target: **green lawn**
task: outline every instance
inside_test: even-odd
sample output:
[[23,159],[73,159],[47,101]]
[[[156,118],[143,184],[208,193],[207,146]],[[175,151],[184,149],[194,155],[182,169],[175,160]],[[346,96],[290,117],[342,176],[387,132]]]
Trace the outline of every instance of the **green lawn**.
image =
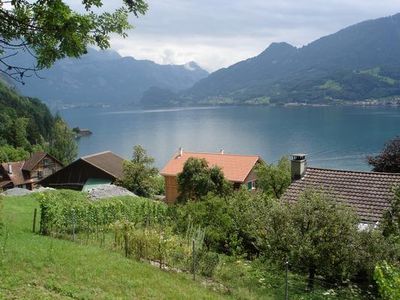
[[3,199],[3,217],[5,225],[6,237],[0,237],[1,248],[0,259],[0,299],[220,299],[228,297],[212,291],[202,286],[201,282],[193,282],[189,275],[162,271],[145,263],[141,263],[125,258],[121,255],[96,246],[81,245],[71,242],[38,235],[31,232],[33,211],[39,204],[30,197],[8,197]]

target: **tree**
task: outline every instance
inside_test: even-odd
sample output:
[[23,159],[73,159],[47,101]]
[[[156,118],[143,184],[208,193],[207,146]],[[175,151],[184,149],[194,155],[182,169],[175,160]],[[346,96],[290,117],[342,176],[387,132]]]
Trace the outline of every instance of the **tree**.
[[368,163],[373,167],[373,171],[377,172],[381,172],[400,173],[400,137],[396,137],[385,144],[384,148],[381,153],[376,156],[368,156],[367,159]]
[[291,182],[291,175],[290,162],[288,158],[284,155],[279,161],[277,165],[271,164],[267,164],[263,163],[258,166],[256,170],[258,187],[265,193],[278,199],[282,196],[285,191],[289,186]]
[[354,273],[354,257],[356,253],[358,222],[357,218],[350,208],[340,204],[325,193],[310,190],[304,192],[296,203],[292,204],[277,202],[270,210],[269,217],[259,227],[264,229],[264,241],[260,240],[267,257],[278,261],[282,264],[284,260],[288,260],[292,268],[299,270],[308,274],[308,288],[313,290],[315,275],[321,275],[332,281],[347,279]]
[[[148,7],[144,0],[122,0],[121,7],[112,12],[95,13],[103,6],[103,0],[81,0],[82,13],[75,11],[63,0],[44,1],[40,0],[29,1],[25,0],[0,0],[0,72],[14,79],[23,83],[23,77],[28,76],[40,69],[50,67],[56,60],[66,57],[79,57],[87,52],[87,45],[94,45],[104,49],[110,48],[110,36],[113,32],[126,38],[126,31],[132,27],[127,20],[130,12],[137,17],[144,14]],[[36,58],[36,65],[32,66],[13,65],[12,58],[24,52],[29,53]]]
[[0,146],[0,163],[5,162],[13,162],[26,160],[29,156],[29,152],[25,150],[22,148],[15,148],[10,145],[3,145],[5,146]]
[[399,237],[400,239],[400,187],[397,187],[395,191],[394,196],[390,201],[390,206],[388,210],[384,213],[382,222],[381,226],[383,230],[383,234],[386,236],[394,235]]
[[198,200],[210,193],[222,196],[228,194],[231,189],[230,184],[226,181],[220,168],[216,166],[209,168],[206,160],[194,158],[190,157],[185,163],[182,171],[177,178],[180,194],[177,201],[184,202],[191,200]]
[[145,197],[149,197],[153,195],[156,191],[158,186],[157,179],[158,173],[158,169],[153,166],[154,162],[154,158],[148,156],[146,150],[140,145],[136,145],[133,149],[133,155],[131,161],[125,161],[123,167],[123,178],[117,183],[120,185],[135,193],[136,195]]
[[27,128],[29,121],[29,119],[25,118],[17,118],[14,123],[13,130],[12,128],[12,133],[14,137],[14,145],[15,147],[19,147],[30,150],[30,144],[27,138]]
[[77,144],[75,140],[75,136],[71,129],[68,126],[61,118],[57,116],[56,119],[50,141],[47,147],[48,149],[48,153],[52,155],[62,162],[65,166],[75,160],[78,154],[78,149]]

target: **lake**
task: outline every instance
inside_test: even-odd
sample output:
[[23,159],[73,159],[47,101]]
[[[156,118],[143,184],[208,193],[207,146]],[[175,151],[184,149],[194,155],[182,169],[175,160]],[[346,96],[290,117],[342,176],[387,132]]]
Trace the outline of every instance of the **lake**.
[[145,147],[150,155],[155,158],[157,167],[161,168],[181,146],[187,151],[216,152],[223,148],[226,153],[259,154],[268,162],[275,162],[283,155],[300,152],[307,153],[308,166],[358,170],[369,170],[365,157],[379,152],[386,141],[400,134],[400,108],[390,107],[268,107],[242,107],[221,107],[143,110],[128,110],[122,111],[109,108],[84,108],[64,110],[60,112],[71,127],[89,128],[94,134],[79,140],[79,156],[109,150],[130,159],[133,145],[140,144]]

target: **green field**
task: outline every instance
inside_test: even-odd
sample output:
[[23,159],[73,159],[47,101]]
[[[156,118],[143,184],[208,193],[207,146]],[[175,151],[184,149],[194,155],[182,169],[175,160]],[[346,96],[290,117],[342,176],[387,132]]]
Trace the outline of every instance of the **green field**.
[[0,258],[0,299],[221,299],[227,297],[202,286],[201,281],[195,282],[188,275],[162,271],[145,263],[141,263],[125,258],[120,254],[95,246],[80,245],[72,242],[52,238],[32,233],[33,209],[39,205],[32,197],[8,197],[3,199],[3,214],[6,236],[0,238],[2,251]]

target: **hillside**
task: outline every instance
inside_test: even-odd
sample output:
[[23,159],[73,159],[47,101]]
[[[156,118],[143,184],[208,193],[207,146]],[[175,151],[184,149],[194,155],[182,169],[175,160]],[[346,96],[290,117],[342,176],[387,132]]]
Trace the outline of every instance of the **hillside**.
[[179,299],[223,299],[224,296],[213,292],[192,281],[191,277],[180,274],[164,272],[150,265],[126,259],[121,255],[96,246],[83,246],[72,242],[38,235],[31,232],[33,211],[37,204],[31,196],[25,197],[5,198],[3,214],[7,239],[0,235],[0,266],[1,270],[0,283],[0,299]]
[[199,104],[210,103],[248,103],[246,104],[299,102],[314,103],[334,103],[344,101],[354,101],[375,98],[391,97],[400,95],[400,26],[400,13],[393,16],[367,21],[351,26],[331,35],[319,39],[301,48],[297,48],[285,43],[273,43],[267,49],[257,56],[238,63],[230,67],[216,71],[206,78],[201,80],[182,94],[182,102]]
[[[48,140],[50,136],[55,121],[47,106],[37,99],[20,96],[15,90],[9,87],[0,79],[0,117],[1,121],[0,126],[0,146],[7,144],[17,147],[23,147],[21,140],[24,137],[17,138],[17,129],[23,127],[21,131],[26,131],[26,140],[32,145],[38,144],[43,140]],[[26,121],[27,125],[21,125]]]
[[[152,87],[167,89],[177,91],[189,88],[197,81],[207,76],[209,73],[200,68],[196,63],[192,62],[185,65],[160,65],[148,60],[137,60],[132,57],[122,57],[116,52],[111,50],[105,51],[98,51],[90,48],[88,53],[79,59],[65,59],[58,61],[51,69],[39,71],[40,78],[34,76],[26,79],[26,84],[16,86],[25,95],[39,97],[51,105],[95,105],[103,104],[112,105],[118,105],[135,104],[140,100],[144,92]],[[25,57],[18,57],[20,64],[26,65]]]

